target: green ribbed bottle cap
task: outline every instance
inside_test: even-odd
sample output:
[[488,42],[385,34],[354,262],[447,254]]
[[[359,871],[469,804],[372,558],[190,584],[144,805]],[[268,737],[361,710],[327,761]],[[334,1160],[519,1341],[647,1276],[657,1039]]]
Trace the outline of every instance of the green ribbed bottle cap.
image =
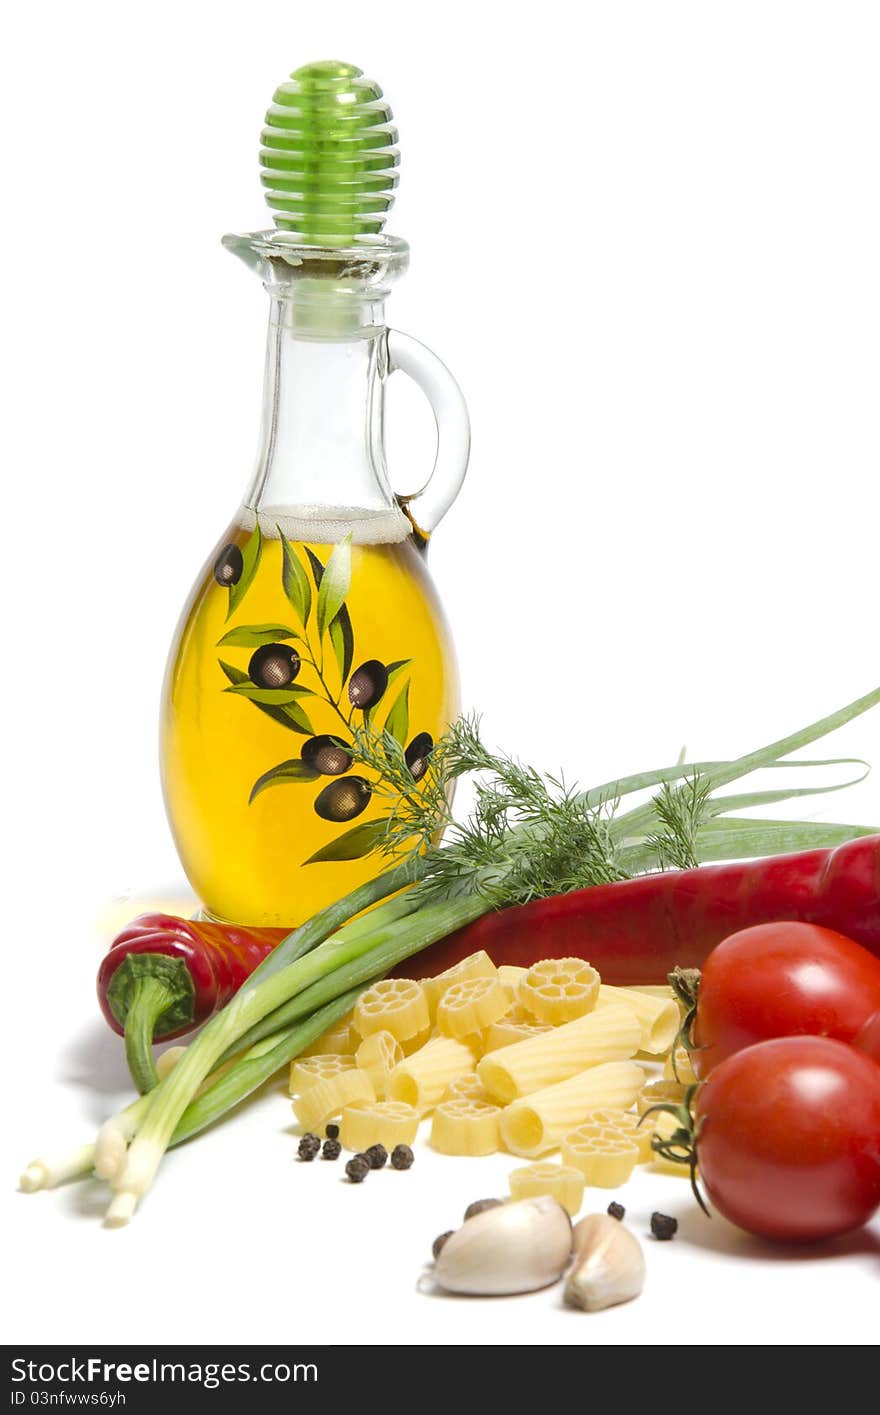
[[392,111],[383,98],[382,89],[353,65],[335,61],[321,61],[298,68],[276,91],[262,130],[260,160],[266,199],[278,228],[293,233],[303,245],[355,245],[361,237],[378,235],[382,231],[398,180],[399,153]]

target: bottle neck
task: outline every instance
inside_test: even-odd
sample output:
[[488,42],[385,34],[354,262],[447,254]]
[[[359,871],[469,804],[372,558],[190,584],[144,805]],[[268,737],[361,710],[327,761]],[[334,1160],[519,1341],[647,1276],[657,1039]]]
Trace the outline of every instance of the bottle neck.
[[290,538],[321,543],[340,539],[351,530],[356,540],[400,540],[411,530],[389,487],[384,455],[384,386],[389,367],[383,301],[365,293],[306,280],[283,292],[271,291],[260,442],[254,480],[245,504],[271,532],[278,523]]

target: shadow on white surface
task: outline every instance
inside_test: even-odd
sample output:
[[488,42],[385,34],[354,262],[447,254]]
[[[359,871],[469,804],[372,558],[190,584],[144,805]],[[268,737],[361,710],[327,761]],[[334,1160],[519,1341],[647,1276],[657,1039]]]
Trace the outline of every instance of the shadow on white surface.
[[91,1108],[99,1121],[106,1118],[106,1096],[111,1095],[131,1095],[132,1083],[127,1067],[122,1039],[114,1033],[99,1019],[88,1023],[59,1054],[58,1080],[83,1088],[87,1098],[91,1097],[93,1101]]
[[880,1277],[880,1236],[872,1228],[866,1227],[821,1243],[784,1244],[758,1238],[741,1231],[716,1213],[709,1219],[693,1208],[684,1208],[678,1213],[679,1227],[676,1241],[689,1244],[706,1252],[737,1258],[796,1262],[828,1260],[857,1256],[873,1258]]

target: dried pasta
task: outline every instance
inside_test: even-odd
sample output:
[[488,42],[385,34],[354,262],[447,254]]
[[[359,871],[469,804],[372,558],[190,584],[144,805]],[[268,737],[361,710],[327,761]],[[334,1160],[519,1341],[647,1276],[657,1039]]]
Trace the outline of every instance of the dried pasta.
[[373,1033],[362,1041],[355,1054],[355,1064],[368,1075],[378,1099],[385,1099],[388,1091],[388,1085],[391,1073],[404,1059],[403,1047],[391,1033],[383,1030]]
[[547,1032],[492,1052],[479,1061],[477,1072],[485,1088],[496,1101],[506,1104],[574,1075],[598,1063],[627,1059],[633,1056],[641,1040],[642,1028],[634,1013],[624,1005],[606,1007],[573,1020]]
[[349,1013],[326,1031],[301,1053],[302,1057],[324,1054],[353,1055],[361,1041],[361,1037],[353,1024],[353,1013]]
[[513,965],[499,965],[497,971],[498,979],[509,995],[512,1003],[519,1003],[518,992],[520,984],[529,970],[524,967]]
[[684,1045],[677,1045],[666,1059],[663,1075],[664,1079],[676,1081],[686,1086],[694,1085],[698,1081],[692,1065],[690,1054]]
[[427,997],[432,1019],[436,1014],[437,1008],[441,999],[452,984],[478,977],[494,977],[497,971],[494,963],[485,951],[481,950],[468,956],[455,965],[431,978],[423,979],[423,986]]
[[317,1081],[293,1101],[293,1109],[297,1119],[306,1130],[313,1130],[334,1116],[338,1115],[345,1107],[356,1101],[376,1101],[372,1085],[366,1073],[355,1068],[342,1071],[335,1075]]
[[473,1073],[475,1064],[474,1052],[466,1044],[452,1037],[437,1037],[427,1042],[423,1047],[396,1066],[389,1079],[388,1092],[390,1098],[408,1103],[423,1113],[435,1106],[452,1080],[466,1073]]
[[671,996],[660,997],[632,988],[620,988],[601,984],[598,990],[597,1007],[624,1003],[634,1011],[643,1027],[641,1049],[653,1056],[664,1055],[674,1044],[680,1025],[680,1015],[678,1005]]
[[598,1107],[611,1106],[627,1109],[635,1102],[644,1082],[643,1069],[631,1061],[614,1061],[600,1064],[514,1102],[504,1110],[501,1125],[502,1138],[510,1152],[530,1159],[556,1147],[564,1136],[583,1120],[585,1114]]
[[585,1185],[584,1174],[576,1167],[547,1162],[540,1162],[515,1169],[509,1175],[510,1197],[515,1200],[544,1195],[554,1198],[573,1216],[578,1212],[582,1204]]
[[600,980],[598,972],[582,959],[578,958],[545,959],[533,965],[519,984],[518,1001],[540,1021],[556,1025],[570,1021],[593,1010],[599,992]]
[[589,1112],[585,1118],[584,1125],[614,1130],[622,1134],[637,1146],[639,1163],[649,1162],[653,1157],[651,1138],[653,1132],[650,1122],[641,1123],[637,1113],[619,1108],[605,1107]]
[[508,994],[497,978],[493,977],[478,977],[452,983],[438,1003],[436,1016],[439,1029],[447,1035],[461,1039],[482,1031],[501,1018],[511,1006]]
[[455,1077],[447,1086],[441,1098],[442,1101],[464,1098],[483,1101],[491,1103],[491,1099],[474,1071]]
[[363,1038],[386,1029],[402,1044],[430,1028],[430,1018],[427,998],[420,984],[411,980],[391,978],[380,980],[360,995],[354,1009],[354,1023]]
[[561,1148],[563,1163],[580,1170],[587,1185],[607,1188],[616,1187],[628,1181],[639,1158],[638,1144],[620,1130],[595,1124],[585,1124],[570,1132],[563,1139]]
[[290,1065],[290,1080],[289,1089],[291,1095],[302,1094],[319,1081],[331,1078],[345,1071],[354,1069],[356,1065],[355,1056],[331,1054],[317,1054],[312,1056],[294,1058]]
[[417,1136],[420,1116],[414,1108],[404,1103],[391,1100],[372,1102],[364,1100],[355,1102],[343,1108],[340,1121],[340,1141],[346,1149],[362,1152],[374,1144],[382,1144],[390,1151],[398,1144],[412,1144]]
[[550,1023],[540,1023],[522,1009],[513,1007],[502,1019],[486,1029],[483,1038],[483,1051],[487,1053],[523,1040],[552,1030]]
[[430,1139],[432,1147],[442,1153],[451,1155],[476,1156],[493,1153],[500,1148],[499,1122],[502,1114],[501,1109],[496,1105],[466,1098],[443,1101],[434,1111]]
[[641,1113],[645,1113],[650,1107],[660,1104],[670,1104],[681,1105],[684,1101],[687,1089],[684,1084],[673,1080],[659,1079],[646,1084],[638,1101],[638,1106]]

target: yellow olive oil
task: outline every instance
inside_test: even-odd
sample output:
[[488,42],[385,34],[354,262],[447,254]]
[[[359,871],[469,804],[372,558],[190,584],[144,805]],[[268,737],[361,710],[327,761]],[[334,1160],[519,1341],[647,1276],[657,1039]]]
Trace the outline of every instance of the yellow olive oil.
[[391,730],[405,751],[415,779],[424,772],[428,752],[458,711],[458,681],[450,641],[438,600],[412,535],[387,544],[373,541],[377,526],[333,542],[294,541],[268,517],[249,514],[235,522],[214,553],[186,607],[172,647],[163,695],[162,766],[166,805],[177,848],[190,883],[210,916],[243,923],[293,926],[388,866],[382,855],[364,852],[370,841],[369,825],[383,815],[383,803],[371,796],[369,772],[347,758],[352,729],[367,721],[375,730]]

